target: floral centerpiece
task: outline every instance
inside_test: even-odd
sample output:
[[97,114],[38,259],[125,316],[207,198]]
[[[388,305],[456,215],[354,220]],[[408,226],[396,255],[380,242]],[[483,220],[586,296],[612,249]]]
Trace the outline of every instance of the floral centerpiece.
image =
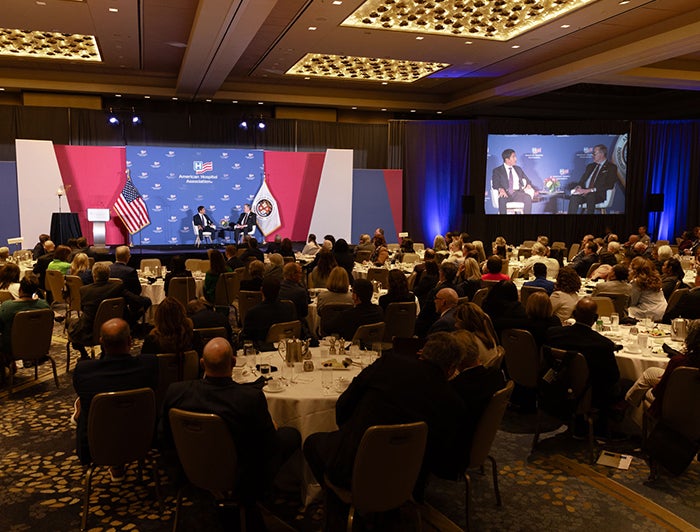
[[225,218],[220,221],[220,226],[223,228],[225,228],[229,226],[229,220]]
[[547,192],[551,194],[560,190],[561,184],[557,177],[549,177],[544,179],[544,187]]

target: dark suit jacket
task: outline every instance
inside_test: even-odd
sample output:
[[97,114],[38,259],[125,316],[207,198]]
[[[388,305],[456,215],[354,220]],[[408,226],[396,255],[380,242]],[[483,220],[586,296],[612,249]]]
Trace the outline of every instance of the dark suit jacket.
[[[256,214],[251,211],[248,215],[246,222],[246,229],[244,230],[247,234],[256,224]],[[242,225],[246,214],[244,211],[240,215],[235,225]]]
[[[492,176],[492,188],[496,190],[503,188],[507,193],[509,186],[508,175],[504,163],[493,169]],[[523,191],[527,185],[532,186],[532,183],[526,175],[520,166],[514,165],[513,169],[519,181],[519,189]]]
[[[595,184],[591,186],[597,190],[593,193],[597,204],[606,198],[606,191],[613,188],[617,180],[617,167],[607,159],[603,164],[596,178]],[[595,163],[590,163],[587,166],[579,182],[571,184],[570,187],[572,189],[578,186],[586,189],[586,182],[598,165]]]
[[549,296],[554,291],[555,283],[550,281],[543,277],[536,277],[534,280],[523,283],[523,286],[528,286],[544,288]]
[[381,322],[384,318],[382,309],[377,305],[369,303],[370,304],[361,304],[337,314],[333,319],[324,324],[324,330],[327,334],[338,333],[343,338],[347,340],[352,339],[359,326]]
[[460,298],[464,295],[461,284],[451,284],[447,282],[438,282],[428,293],[423,301],[421,301],[421,308],[416,323],[415,334],[420,337],[425,336],[432,325],[439,317],[436,311],[434,303],[434,299],[438,291],[444,288],[451,288],[455,290]]
[[569,266],[573,268],[577,272],[580,277],[586,277],[588,271],[591,265],[598,262],[598,254],[592,253],[587,255],[585,254],[578,257],[573,260]]
[[33,267],[33,273],[37,275],[39,280],[40,286],[41,288],[45,288],[45,282],[46,272],[50,263],[54,260],[54,252],[50,252],[40,256],[37,260]]
[[442,476],[450,476],[455,465],[462,420],[465,415],[464,404],[449,386],[441,370],[432,362],[404,357],[385,355],[361,372],[339,398],[336,405],[336,422],[340,428],[341,439],[327,470],[330,480],[342,486],[349,486],[355,454],[365,430],[372,425],[404,423],[424,421],[429,425],[428,439],[424,464],[430,470]]
[[307,290],[301,285],[290,280],[284,279],[281,283],[278,299],[280,300],[289,300],[294,303],[296,310],[297,317],[300,319],[305,318],[308,314],[308,307],[310,300]]
[[457,307],[453,307],[447,311],[434,322],[428,331],[428,335],[429,334],[442,331],[449,332],[455,330],[455,315]]
[[205,213],[204,215],[198,213],[193,216],[193,222],[196,226],[200,226],[205,229],[207,226],[211,226],[216,227],[216,225],[212,219]]
[[263,392],[255,387],[238,384],[229,378],[204,378],[206,379],[177,382],[170,385],[165,396],[159,432],[164,448],[172,448],[172,436],[169,423],[168,412],[172,407],[202,413],[212,413],[221,417],[230,431],[235,443],[238,456],[238,464],[241,469],[241,484],[248,490],[255,494],[260,494],[266,481],[261,473],[265,465],[277,450],[277,435],[267,405],[266,399]]
[[136,270],[129,265],[118,262],[116,262],[110,266],[110,277],[122,279],[123,282],[126,289],[137,295],[141,295],[142,288]]
[[681,298],[675,306],[666,311],[662,319],[662,323],[671,323],[672,319],[679,317],[690,319],[700,319],[700,289],[695,288],[683,296]]
[[496,367],[489,368],[479,365],[462,372],[450,381],[450,386],[462,400],[466,408],[462,424],[464,432],[464,438],[462,460],[463,469],[467,467],[476,426],[494,393],[503,388],[506,382],[502,371]]
[[73,372],[73,386],[80,399],[81,408],[76,435],[76,451],[83,465],[89,463],[90,457],[87,435],[87,426],[89,411],[93,397],[98,393],[127,390],[147,387],[155,390],[158,382],[158,364],[155,355],[143,355],[134,357],[128,354],[117,356],[105,356],[99,359],[79,360]]
[[580,352],[586,359],[589,370],[594,405],[600,407],[609,406],[614,399],[613,390],[620,377],[619,371],[614,354],[615,344],[591,328],[581,323],[576,323],[572,326],[560,327],[553,327],[548,330],[546,343],[552,347]]
[[277,301],[263,301],[246,312],[242,335],[246,339],[253,340],[259,344],[265,341],[270,326],[276,323],[288,322],[296,319],[295,311],[290,306]]

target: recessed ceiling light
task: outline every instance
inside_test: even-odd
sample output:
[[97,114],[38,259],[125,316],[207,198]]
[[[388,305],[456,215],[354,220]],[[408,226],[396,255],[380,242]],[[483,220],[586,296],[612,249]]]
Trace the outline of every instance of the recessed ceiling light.
[[415,109],[411,109],[410,111],[411,113],[415,113],[417,111]]
[[352,108],[350,109],[357,110],[357,106],[352,106]]
[[119,9],[118,8],[110,7],[108,10],[109,12],[114,13],[118,13],[119,11]]
[[211,103],[212,101],[212,99],[207,99],[205,100],[207,103]]
[[561,25],[561,27],[562,28],[566,29],[570,27],[570,25],[568,24],[565,24]]
[[232,100],[233,105],[234,104],[237,104],[238,102],[238,100]]
[[437,111],[437,114],[442,114],[442,111]]
[[631,2],[629,1],[631,0],[621,0],[619,3],[619,5],[625,5]]
[[308,76],[304,77],[304,80],[310,80],[310,78],[311,77]]
[[417,35],[416,40],[422,40],[425,38],[422,36],[418,36]]
[[173,102],[174,101],[178,101],[178,97],[172,97]]
[[115,94],[115,97],[120,98],[122,97],[122,94]]
[[259,100],[258,105],[262,105],[265,103],[261,101],[260,102]]
[[314,31],[317,30],[317,27],[315,26],[312,26],[308,27],[309,32],[310,31]]
[[386,109],[388,108],[381,108],[381,112],[382,110],[383,112],[388,110]]
[[148,95],[145,95],[144,98],[145,99],[149,99],[152,98]]
[[512,45],[513,50],[514,49],[516,49],[520,48],[520,45]]
[[39,0],[35,2],[37,6],[38,5],[41,6],[46,6],[46,2],[44,1]]
[[5,91],[5,88],[4,87],[0,87],[0,91]]
[[334,5],[338,6],[343,4],[342,0],[335,0],[331,3]]
[[465,41],[465,44],[467,45],[471,45],[474,43],[471,41]]

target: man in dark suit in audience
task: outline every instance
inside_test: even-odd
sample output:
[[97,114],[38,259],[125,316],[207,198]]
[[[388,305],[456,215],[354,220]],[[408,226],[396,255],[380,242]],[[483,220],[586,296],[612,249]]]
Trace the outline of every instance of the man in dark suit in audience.
[[339,313],[324,326],[324,329],[328,334],[337,333],[343,338],[347,340],[351,340],[360,326],[375,323],[382,322],[384,318],[382,309],[377,305],[372,303],[373,288],[371,282],[366,279],[360,279],[353,280],[352,287],[352,295],[354,306],[352,309],[345,310]]
[[534,280],[525,282],[523,286],[539,287],[545,289],[548,295],[551,295],[554,290],[555,283],[551,281],[547,280],[547,268],[545,263],[541,262],[538,262],[533,265],[533,272],[535,276]]
[[[211,305],[203,297],[198,299],[194,299],[188,302],[186,309],[188,317],[192,320],[194,329],[211,328],[223,327],[226,331],[226,337],[230,339],[232,336],[232,328],[227,316],[212,309]],[[193,346],[198,353],[202,353],[204,346],[196,334]]]
[[283,278],[281,282],[279,296],[280,301],[284,300],[288,300],[294,303],[296,310],[297,318],[304,321],[308,315],[308,307],[310,300],[307,289],[302,285],[301,281],[303,276],[301,265],[295,262],[289,262],[283,266]]
[[292,321],[297,319],[295,309],[286,304],[280,302],[279,297],[280,287],[280,283],[279,279],[271,278],[263,279],[261,290],[263,299],[261,303],[248,310],[245,317],[242,334],[245,339],[253,341],[260,346],[266,339],[269,329],[273,324]]
[[607,191],[613,188],[617,180],[617,166],[607,160],[607,147],[604,145],[596,145],[593,149],[593,162],[587,165],[585,170],[579,182],[573,184],[571,192],[568,210],[568,214],[576,214],[580,205],[585,207],[584,213],[589,214],[594,214],[596,204],[602,202],[606,199]]
[[355,455],[366,429],[373,425],[406,423],[425,421],[428,426],[428,438],[423,470],[454,479],[460,451],[462,421],[466,414],[463,402],[450,387],[447,379],[455,370],[461,356],[460,347],[455,338],[448,333],[441,332],[430,336],[423,348],[420,359],[387,355],[383,356],[356,376],[336,402],[336,420],[339,431],[312,434],[305,440],[304,453],[316,479],[324,486],[326,474],[333,484],[349,489]]
[[583,254],[577,256],[569,265],[571,267],[577,272],[580,277],[586,277],[587,273],[591,266],[598,261],[597,246],[594,242],[589,242],[584,245]]
[[225,246],[225,253],[227,265],[234,271],[238,268],[245,267],[245,263],[238,257],[238,247],[234,244],[230,244]]
[[[145,388],[156,389],[158,382],[158,365],[156,356],[146,354],[134,357],[130,355],[131,341],[129,326],[124,320],[116,318],[103,323],[100,339],[103,351],[103,357],[95,359],[80,360],[75,367],[73,375],[73,386],[79,398],[76,438],[76,450],[81,463],[87,464],[91,461],[87,435],[88,419],[92,398],[99,393]],[[113,480],[123,476],[123,467],[116,466],[110,468]]]
[[223,420],[233,437],[236,447],[240,477],[240,493],[247,507],[262,498],[282,465],[301,445],[301,436],[296,429],[289,427],[276,428],[269,411],[264,393],[258,387],[236,383],[232,378],[232,369],[235,364],[235,358],[230,344],[225,338],[213,338],[205,346],[201,363],[204,370],[204,379],[172,383],[167,390],[163,405],[163,413],[159,432],[161,441],[166,450],[174,448],[168,414],[172,408],[195,412],[216,414]]
[[55,244],[50,240],[46,240],[43,245],[44,249],[44,254],[39,257],[33,267],[33,272],[37,275],[41,289],[45,289],[45,282],[46,272],[50,263],[53,261],[55,252]]
[[457,293],[458,298],[463,295],[461,286],[454,283],[458,270],[457,265],[453,262],[443,261],[439,267],[439,279],[437,284],[427,295],[417,318],[415,330],[417,336],[422,337],[426,335],[432,325],[440,316],[436,310],[435,301],[435,297],[439,291],[445,288],[451,288]]
[[455,329],[455,315],[458,302],[458,296],[454,289],[450,288],[443,288],[434,296],[434,303],[436,311],[440,317],[433,323],[428,332],[430,334],[441,331],[450,332]]
[[116,261],[110,267],[110,277],[120,279],[123,281],[125,288],[134,294],[139,295],[141,294],[142,289],[136,269],[128,265],[131,256],[128,246],[118,246],[115,252],[115,257]]
[[669,324],[674,319],[680,317],[688,319],[700,319],[700,287],[696,287],[691,290],[682,296],[676,305],[666,311],[661,322]]

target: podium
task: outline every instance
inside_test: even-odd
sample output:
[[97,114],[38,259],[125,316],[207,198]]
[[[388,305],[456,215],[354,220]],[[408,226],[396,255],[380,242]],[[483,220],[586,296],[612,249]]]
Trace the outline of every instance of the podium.
[[82,236],[78,215],[77,213],[60,213],[53,212],[51,220],[50,237],[53,242],[57,245],[65,244],[70,238],[78,238]]
[[96,248],[105,248],[106,234],[105,223],[110,220],[110,209],[94,208],[89,208],[87,211],[87,220],[92,223],[93,233],[93,243]]

